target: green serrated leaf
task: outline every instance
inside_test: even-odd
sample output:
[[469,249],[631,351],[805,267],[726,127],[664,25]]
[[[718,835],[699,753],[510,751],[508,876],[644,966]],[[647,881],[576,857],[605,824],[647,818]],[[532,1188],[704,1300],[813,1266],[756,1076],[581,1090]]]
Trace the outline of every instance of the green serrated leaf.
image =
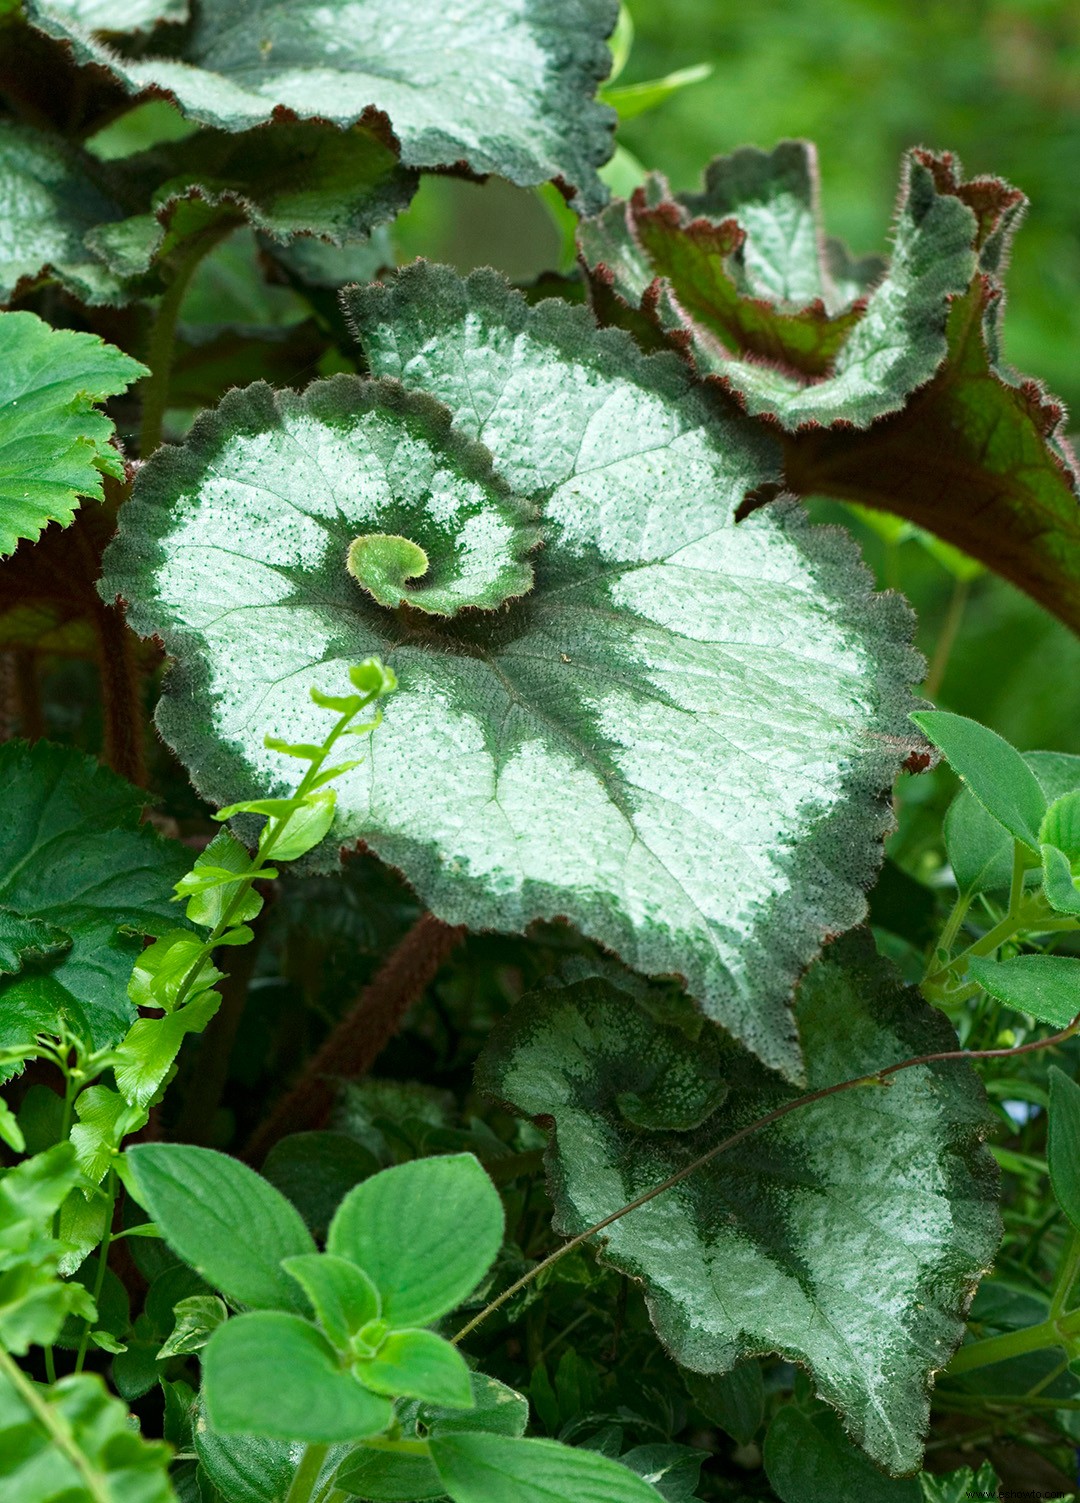
[[[142,1108],[148,1108],[166,1079],[185,1039],[191,1033],[201,1033],[216,1013],[222,1001],[219,992],[202,990],[190,997],[182,1008],[163,1017],[143,1018],[135,1022],[118,1047],[113,1068],[118,1089],[127,1100]],[[251,930],[242,929],[232,932],[242,936],[241,943],[251,940]]]
[[[946,849],[957,887],[962,894],[972,896],[980,892],[1008,891],[1013,863],[1013,841],[1000,823],[991,816],[968,789],[964,787],[949,806],[944,827]],[[1037,751],[1020,754],[1039,782],[1048,804],[1080,788],[1080,756],[1052,752]]]
[[125,1136],[144,1125],[148,1115],[141,1104],[134,1104],[123,1095],[103,1085],[93,1085],[82,1091],[76,1099],[75,1111],[78,1120],[71,1130],[70,1139],[77,1153],[80,1169],[92,1185],[97,1185],[113,1165],[113,1160]]
[[988,993],[1010,1006],[1058,1029],[1065,1028],[1080,1012],[1080,958],[1050,955],[1024,954],[998,962],[984,957],[973,957],[968,964],[968,972]]
[[326,835],[333,822],[337,796],[335,790],[331,789],[325,792],[309,793],[295,812],[290,815],[272,849],[274,859],[281,861],[294,861],[319,844]]
[[0,305],[9,303],[39,282],[54,279],[82,301],[93,304],[123,301],[121,283],[86,245],[87,234],[96,227],[123,218],[124,210],[96,181],[99,171],[93,160],[58,137],[9,120],[0,120]]
[[[699,1372],[725,1372],[746,1354],[776,1351],[809,1367],[822,1396],[841,1410],[850,1432],[879,1464],[900,1472],[918,1465],[928,1407],[926,1385],[960,1340],[971,1289],[993,1256],[999,1234],[994,1167],[980,1143],[991,1122],[971,1069],[948,1063],[900,1072],[888,1087],[846,1091],[798,1110],[720,1155],[679,1186],[616,1222],[606,1232],[605,1260],[645,1283],[652,1320],[678,1362]],[[631,1201],[736,1131],[796,1095],[714,1030],[691,1042],[680,1030],[649,1018],[626,994],[592,980],[560,991],[533,992],[494,1033],[478,1067],[477,1086],[528,1115],[555,1121],[548,1171],[559,1233],[571,1236]],[[810,1089],[820,1088],[917,1054],[956,1047],[950,1027],[911,989],[902,988],[865,933],[858,932],[832,944],[802,982],[796,1006]],[[730,1093],[712,1115],[691,1133],[644,1131],[626,1122],[617,1105],[621,1093],[685,1088],[674,1063],[697,1065],[703,1089],[724,1078]]]
[[463,162],[476,174],[496,173],[527,186],[558,177],[578,187],[585,204],[595,207],[605,198],[595,170],[610,153],[614,113],[591,100],[611,61],[603,42],[616,24],[616,0],[489,1],[451,12],[433,0],[412,5],[406,23],[389,0],[294,4],[272,13],[251,0],[204,0],[179,56],[125,58],[99,42],[90,28],[49,0],[30,0],[26,10],[33,24],[70,44],[78,62],[102,65],[134,96],[166,94],[189,119],[234,132],[266,124],[279,112],[350,125],[388,115],[404,163],[412,167],[448,167]]
[[136,1197],[153,1218],[170,1247],[191,1267],[228,1298],[248,1306],[289,1311],[308,1308],[302,1291],[281,1267],[282,1259],[314,1251],[314,1244],[298,1213],[282,1195],[247,1166],[218,1152],[187,1145],[140,1144],[128,1149],[125,1157]]
[[[221,830],[197,857],[192,871],[184,876],[176,886],[178,896],[189,896],[185,912],[190,922],[211,930],[215,928],[232,905],[240,889],[239,883],[229,879],[250,872],[252,859],[246,847],[229,831]],[[256,892],[250,890],[231,917],[237,924],[249,922],[259,914],[264,902]]]
[[949,711],[919,711],[910,717],[934,744],[943,752],[953,770],[989,813],[1013,838],[1037,853],[1039,849],[1039,832],[1046,810],[1046,796],[1038,779],[1019,752],[995,732],[973,720]]
[[55,1340],[69,1314],[92,1320],[96,1313],[93,1300],[80,1284],[61,1281],[58,1275],[68,1244],[51,1236],[47,1229],[80,1177],[74,1149],[65,1141],[0,1174],[0,1342],[6,1350],[21,1356],[33,1345],[47,1345]]
[[[169,1477],[170,1447],[159,1441],[145,1442],[123,1403],[111,1395],[98,1374],[70,1375],[49,1386],[33,1385],[38,1405],[47,1407],[53,1422],[47,1429],[37,1408],[31,1407],[24,1392],[4,1373],[0,1373],[0,1425],[5,1441],[0,1461],[0,1491],[21,1503],[49,1503],[58,1498],[71,1503],[176,1503]],[[56,1432],[64,1434],[69,1443],[62,1448],[55,1441]]]
[[365,1180],[347,1194],[333,1217],[327,1237],[327,1251],[357,1264],[373,1281],[382,1299],[382,1317],[394,1328],[426,1325],[455,1308],[473,1291],[493,1262],[502,1242],[505,1215],[498,1194],[477,1159],[468,1153],[400,1163]]
[[120,453],[110,445],[114,424],[94,405],[126,389],[146,368],[94,335],[54,329],[30,312],[0,313],[0,556],[11,553],[20,539],[36,540],[50,521],[69,525],[82,497],[103,499],[102,472],[117,476],[123,473]]
[[389,1333],[372,1356],[360,1356],[353,1366],[354,1375],[372,1391],[391,1397],[410,1397],[432,1405],[467,1410],[471,1408],[473,1403],[469,1369],[458,1349],[431,1330],[397,1330]]
[[297,1316],[277,1311],[257,1311],[228,1321],[214,1332],[202,1354],[205,1400],[213,1427],[226,1433],[252,1434],[292,1441],[351,1442],[384,1431],[389,1425],[394,1413],[389,1401],[367,1390],[340,1366],[339,1355],[315,1326]]
[[[402,400],[396,440],[420,457],[396,494],[374,482],[384,462],[367,457],[381,431],[366,387],[342,380],[310,388],[303,400],[251,387],[200,421],[186,449],[163,451],[143,469],[108,564],[106,594],[123,593],[139,631],[159,634],[179,661],[158,714],[162,729],[213,802],[253,796],[291,776],[262,736],[314,742],[326,730],[320,713],[302,703],[304,686],[334,689],[354,660],[378,650],[400,678],[371,761],[339,780],[336,820],[316,859],[325,866],[357,838],[405,873],[426,904],[447,921],[517,931],[539,917],[563,915],[646,973],[682,973],[692,995],[775,1066],[798,1074],[790,988],[825,936],[859,919],[889,816],[879,797],[915,743],[904,723],[908,683],[919,675],[902,606],[873,596],[861,568],[838,533],[811,528],[798,508],[774,507],[734,524],[746,492],[775,478],[774,450],[698,388],[676,360],[644,360],[626,338],[596,332],[584,310],[549,302],[530,308],[490,272],[469,279],[419,264],[388,288],[355,293],[349,304],[374,370],[445,400],[461,432],[410,429],[415,409]],[[431,476],[474,461],[465,434],[487,444],[502,480],[540,507],[544,546],[533,556],[534,588],[496,613],[400,620],[350,578],[343,559],[354,538],[377,531],[413,538],[433,560],[439,525],[465,546]]]
[[444,1487],[456,1503],[562,1503],[569,1498],[585,1503],[659,1503],[660,1493],[631,1470],[597,1452],[563,1445],[555,1441],[464,1433],[431,1437],[431,1456]]
[[71,947],[38,963],[26,963],[19,975],[0,978],[0,1011],[10,1022],[0,1030],[4,1042],[56,1029],[64,1017],[98,1049],[120,1039],[135,1015],[125,989],[142,941],[131,931],[164,932],[175,919],[170,900],[173,887],[191,856],[179,842],[166,841],[140,819],[146,796],[78,750],[45,743],[10,742],[0,747],[0,785],[5,790],[0,815],[0,904],[10,911],[54,925],[71,936]]
[[160,936],[139,954],[133,967],[127,990],[129,998],[135,1006],[161,1008],[170,1012],[183,989],[189,995],[196,995],[212,987],[223,975],[204,954],[204,938],[191,930],[173,929]]
[[308,1297],[319,1324],[334,1346],[347,1352],[353,1339],[366,1326],[380,1318],[381,1301],[376,1287],[364,1271],[352,1262],[329,1253],[310,1253],[285,1259],[282,1266],[301,1286]]

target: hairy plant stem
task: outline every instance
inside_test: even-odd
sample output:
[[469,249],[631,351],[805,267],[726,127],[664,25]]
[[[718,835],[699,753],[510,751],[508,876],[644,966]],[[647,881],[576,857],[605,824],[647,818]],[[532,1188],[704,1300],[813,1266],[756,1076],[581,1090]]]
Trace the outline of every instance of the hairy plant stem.
[[1080,1270],[1080,1234],[1074,1230],[1059,1264],[1050,1306],[1049,1319],[1057,1319],[1064,1311],[1069,1296]]
[[141,680],[136,656],[134,635],[127,626],[120,606],[99,603],[93,613],[93,623],[97,639],[100,682],[104,722],[103,749],[104,759],[112,770],[137,786],[145,786],[144,723]]
[[34,1416],[47,1432],[54,1446],[70,1463],[78,1474],[92,1503],[113,1503],[113,1495],[81,1450],[66,1419],[44,1400],[35,1385],[28,1379],[8,1352],[0,1345],[0,1370]]
[[285,1134],[324,1125],[332,1106],[338,1079],[364,1076],[399,1027],[412,1004],[419,998],[466,933],[465,927],[449,925],[427,912],[417,920],[305,1068],[301,1077],[247,1144],[241,1157],[252,1163],[260,1163],[272,1146]]
[[329,1450],[329,1445],[309,1443],[304,1449],[284,1503],[310,1503],[314,1496],[319,1475]]
[[[939,1062],[1012,1057],[1056,1046],[1080,1032],[1080,1014],[1066,1028],[1046,1038],[1011,1048],[976,1050],[957,1049],[911,1057],[873,1072],[818,1089],[793,1099],[741,1128],[653,1188],[568,1240],[501,1293],[460,1329],[452,1339],[454,1344],[459,1343],[500,1307],[561,1258],[612,1224],[681,1183],[718,1156],[758,1131],[801,1108],[841,1092],[864,1086],[885,1086],[893,1075],[910,1068]],[[1075,1319],[1080,1332],[1079,1311],[1066,1319]]]
[[1071,1350],[1080,1334],[1080,1310],[1075,1310],[1065,1315],[1050,1318],[1033,1326],[977,1341],[960,1348],[949,1363],[947,1370],[950,1375],[956,1375],[1032,1352],[1039,1351],[1059,1345]]
[[195,270],[207,254],[241,223],[240,219],[225,216],[192,238],[181,250],[173,264],[173,275],[159,302],[151,330],[146,359],[151,374],[143,382],[140,439],[140,458],[147,459],[161,443],[164,417],[167,408],[178,318],[183,299]]

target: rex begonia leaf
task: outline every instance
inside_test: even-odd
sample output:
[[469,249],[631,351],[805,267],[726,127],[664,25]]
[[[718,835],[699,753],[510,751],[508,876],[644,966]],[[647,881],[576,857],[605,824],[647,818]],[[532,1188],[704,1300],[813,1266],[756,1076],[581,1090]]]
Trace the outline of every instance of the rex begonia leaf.
[[418,174],[401,166],[394,141],[386,130],[359,125],[346,130],[320,121],[297,121],[235,133],[210,129],[126,159],[114,172],[128,202],[147,204],[147,211],[117,222],[105,223],[88,234],[88,245],[122,278],[138,276],[190,234],[199,232],[212,219],[228,215],[243,219],[280,242],[299,236],[318,236],[338,244],[358,240],[405,208],[417,187]]
[[[776,1067],[799,1073],[790,990],[827,933],[859,922],[890,814],[882,794],[912,748],[907,685],[918,676],[906,610],[896,598],[876,597],[846,535],[812,527],[793,504],[767,508],[735,526],[742,498],[775,475],[772,445],[695,383],[675,357],[642,357],[625,334],[597,331],[585,310],[550,301],[531,308],[491,272],[469,279],[419,263],[390,289],[359,291],[350,303],[373,369],[443,399],[459,427],[447,436],[419,430],[407,401],[394,413],[349,377],[312,387],[302,399],[249,387],[200,420],[185,447],[156,455],[141,472],[106,565],[102,593],[126,598],[136,630],[160,636],[177,661],[157,718],[206,796],[222,804],[290,785],[287,761],[262,745],[265,733],[311,742],[324,733],[324,714],[308,702],[309,687],[341,692],[348,664],[378,652],[400,681],[367,763],[339,780],[335,823],[318,859],[325,865],[358,839],[404,873],[431,909],[449,922],[519,932],[536,918],[564,916],[648,974],[679,972],[703,1007]],[[539,508],[542,545],[531,557],[533,589],[499,582],[518,562],[496,534],[491,589],[461,599],[502,609],[441,618],[414,609],[403,577],[396,610],[351,578],[346,564],[356,535],[415,544],[435,562],[419,593],[446,588],[437,561],[456,527],[462,558],[483,558],[488,543],[453,497],[472,455],[465,436],[492,451],[497,474]]]
[[126,210],[95,182],[90,160],[60,139],[15,122],[0,119],[0,304],[6,304],[44,278],[55,277],[64,288],[88,304],[121,302],[123,295],[118,279],[86,245],[86,236],[93,228],[123,218]]
[[35,26],[69,43],[77,61],[105,67],[131,94],[170,97],[188,118],[230,131],[245,130],[279,116],[323,119],[343,126],[387,116],[407,167],[464,167],[476,173],[496,173],[527,186],[558,177],[577,187],[585,205],[595,208],[607,197],[596,171],[611,152],[615,113],[592,98],[611,65],[605,42],[617,18],[617,0],[469,0],[449,8],[438,0],[421,0],[404,9],[392,0],[301,0],[270,8],[255,0],[204,0],[172,55],[124,57],[95,38],[92,29],[49,0],[29,0],[28,13]]
[[54,329],[30,312],[0,313],[0,557],[14,551],[20,539],[36,540],[50,521],[70,524],[81,497],[103,498],[102,472],[117,477],[124,475],[121,454],[109,443],[115,429],[111,420],[94,405],[122,391],[146,371],[144,367],[115,347],[90,334]]
[[956,157],[915,150],[907,158],[890,266],[876,277],[873,263],[850,263],[835,243],[821,240],[813,148],[787,141],[770,154],[746,148],[711,164],[702,194],[671,197],[662,178],[652,176],[628,203],[616,203],[580,226],[579,241],[600,318],[625,325],[651,345],[661,338],[682,349],[704,378],[722,382],[750,412],[782,425],[787,482],[801,494],[826,494],[902,516],[1001,573],[1075,628],[1080,626],[1080,514],[1076,460],[1063,435],[1063,410],[1036,382],[1018,377],[1000,362],[1001,278],[1013,233],[1026,203],[1021,193],[995,178],[964,180]]
[[[810,1369],[820,1395],[840,1411],[852,1436],[882,1465],[898,1473],[916,1468],[929,1412],[927,1387],[964,1335],[963,1315],[1000,1238],[994,1163],[980,1143],[992,1124],[977,1078],[964,1063],[942,1062],[897,1073],[889,1085],[857,1088],[814,1102],[749,1135],[669,1191],[615,1222],[603,1232],[605,1261],[644,1282],[651,1318],[677,1361],[698,1372],[728,1372],[745,1355],[775,1352]],[[651,1017],[612,984],[594,980],[527,996],[495,1030],[478,1065],[477,1086],[520,1111],[554,1124],[547,1165],[558,1233],[574,1235],[646,1192],[732,1134],[798,1094],[714,1029],[691,1041],[682,1030]],[[861,930],[832,944],[801,982],[796,1008],[809,1088],[819,1089],[910,1057],[956,1047],[950,1026],[876,954],[867,934]],[[680,1123],[688,1096],[708,1097],[722,1083],[729,1089],[713,1112],[691,1132],[638,1125],[621,1110],[626,1097],[654,1099],[653,1119]]]
[[190,864],[190,852],[139,822],[146,796],[77,750],[47,743],[9,742],[0,747],[0,908],[59,930],[70,939],[70,947],[37,960],[25,956],[20,972],[0,978],[0,1040],[13,1045],[41,1030],[52,1031],[65,1018],[71,1031],[101,1048],[121,1038],[135,1014],[125,992],[133,963],[143,944],[139,932],[160,933],[177,922],[177,908],[170,902],[173,886]]
[[975,271],[976,216],[968,206],[939,183],[920,152],[907,157],[890,267],[871,291],[835,286],[819,221],[816,164],[812,146],[786,141],[769,154],[748,147],[710,164],[703,194],[671,198],[662,179],[653,177],[627,203],[617,202],[579,228],[579,244],[588,269],[633,308],[642,307],[658,327],[686,346],[701,374],[719,377],[751,415],[772,417],[788,430],[842,422],[860,429],[903,405],[910,392],[930,379],[945,358],[949,296],[965,292]]
[[151,31],[156,25],[164,23],[180,24],[188,20],[189,10],[187,0],[128,0],[122,7],[113,0],[50,0],[50,10],[91,31],[106,34],[127,34]]

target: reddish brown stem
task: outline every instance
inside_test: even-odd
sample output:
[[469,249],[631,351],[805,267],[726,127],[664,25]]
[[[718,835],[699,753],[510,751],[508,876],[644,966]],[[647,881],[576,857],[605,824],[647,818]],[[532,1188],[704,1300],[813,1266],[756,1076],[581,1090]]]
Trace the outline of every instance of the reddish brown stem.
[[104,719],[104,759],[113,770],[135,785],[144,786],[146,779],[144,752],[144,722],[142,704],[142,690],[135,650],[135,638],[126,625],[119,606],[102,604],[94,612]]
[[467,932],[464,927],[449,925],[430,914],[424,914],[411,928],[352,1007],[306,1066],[300,1079],[248,1142],[241,1156],[249,1162],[259,1164],[276,1141],[290,1133],[322,1127],[328,1119],[339,1079],[363,1076],[399,1028],[410,1006],[418,999]]

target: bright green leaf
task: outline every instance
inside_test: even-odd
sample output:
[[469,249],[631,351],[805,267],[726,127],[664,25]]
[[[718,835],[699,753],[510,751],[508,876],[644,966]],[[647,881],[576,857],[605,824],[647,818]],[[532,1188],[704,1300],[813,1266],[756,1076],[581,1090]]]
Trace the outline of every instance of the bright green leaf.
[[76,1150],[81,1170],[91,1184],[97,1185],[113,1165],[113,1160],[125,1136],[144,1125],[148,1116],[144,1103],[134,1104],[123,1095],[103,1085],[93,1085],[82,1091],[76,1099],[75,1110],[77,1121],[71,1130],[70,1139]]
[[973,720],[945,711],[919,711],[910,716],[928,738],[943,752],[953,770],[983,806],[1012,836],[1035,852],[1039,851],[1039,829],[1046,811],[1046,797],[1036,776],[1019,752],[995,732]]
[[1080,1086],[1055,1065],[1049,1071],[1050,1091],[1048,1159],[1052,1184],[1057,1201],[1075,1228],[1080,1232]]
[[180,843],[166,841],[140,819],[146,796],[89,757],[69,747],[11,742],[0,747],[0,785],[5,790],[0,815],[0,905],[10,911],[54,925],[71,936],[71,948],[36,964],[26,964],[18,976],[0,978],[0,1011],[11,1023],[0,1031],[4,1043],[42,1031],[55,1031],[63,1017],[71,1018],[75,1032],[86,1031],[97,1048],[119,1040],[135,1014],[124,992],[142,941],[131,931],[162,932],[175,920],[170,900],[174,884],[191,857]]
[[358,1264],[371,1278],[383,1299],[382,1318],[396,1328],[426,1325],[457,1307],[475,1288],[490,1267],[502,1243],[504,1220],[502,1203],[490,1179],[472,1154],[462,1154],[411,1161],[386,1169],[359,1184],[344,1198],[329,1227],[327,1251]]
[[1070,861],[1080,861],[1080,790],[1075,790],[1054,801],[1047,810],[1040,828],[1039,837],[1041,844],[1054,846],[1063,852]]
[[374,1391],[392,1397],[411,1397],[426,1403],[452,1408],[469,1409],[473,1403],[469,1369],[458,1349],[432,1331],[424,1330],[396,1330],[386,1336],[374,1356],[358,1358],[353,1370],[363,1384]]
[[[364,289],[348,302],[374,370],[445,400],[463,433],[488,445],[501,478],[540,508],[544,546],[533,555],[534,589],[502,610],[404,624],[349,577],[344,558],[354,538],[378,531],[411,538],[435,561],[439,545],[466,550],[471,508],[448,533],[450,479],[474,451],[461,434],[427,438],[405,402],[394,422],[363,386],[340,379],[276,401],[261,387],[235,394],[200,422],[186,448],[162,450],[142,471],[109,558],[104,593],[124,595],[137,630],[158,634],[178,660],[157,715],[162,729],[213,803],[258,795],[293,778],[286,759],[262,746],[266,732],[312,743],[326,733],[322,715],[302,702],[305,685],[337,690],[354,660],[378,650],[400,678],[372,760],[339,780],[336,819],[316,860],[325,866],[357,838],[405,874],[429,908],[448,921],[515,932],[541,916],[562,915],[648,973],[681,973],[704,1010],[793,1077],[800,1067],[789,1005],[792,985],[825,936],[860,919],[889,816],[880,796],[916,742],[906,722],[907,684],[918,675],[905,611],[895,599],[877,598],[844,539],[782,504],[734,524],[746,492],[777,478],[774,451],[692,382],[675,359],[643,359],[625,338],[596,332],[584,310],[548,301],[532,309],[489,272],[464,282],[448,270],[416,265],[388,289]],[[400,449],[397,493],[374,480]]]
[[365,1273],[353,1263],[328,1253],[310,1253],[285,1259],[282,1266],[303,1288],[320,1325],[335,1347],[346,1352],[353,1338],[362,1328],[380,1317],[381,1303],[377,1289]]
[[973,957],[968,964],[968,974],[992,996],[1012,1007],[1058,1029],[1066,1027],[1080,1012],[1080,958],[1050,955],[1024,954],[998,962],[985,957]]
[[[253,861],[246,847],[229,830],[221,830],[197,857],[192,870],[177,883],[176,889],[178,896],[189,896],[185,914],[191,923],[213,930],[231,908],[241,889],[239,882],[229,882],[228,877],[249,873]],[[231,923],[248,923],[260,913],[263,899],[250,888],[243,900],[230,915]],[[213,884],[207,883],[212,872]]]
[[357,1441],[387,1429],[394,1413],[390,1402],[368,1391],[341,1367],[336,1352],[317,1328],[299,1317],[277,1311],[260,1311],[236,1317],[217,1329],[202,1352],[205,1400],[210,1420],[217,1430],[312,1442]]
[[174,1503],[175,1497],[169,1478],[170,1448],[159,1441],[144,1441],[124,1405],[109,1393],[99,1374],[83,1374],[63,1377],[53,1385],[34,1387],[38,1402],[49,1409],[54,1427],[69,1436],[70,1446],[62,1451],[37,1413],[5,1374],[0,1374],[0,1430],[5,1438],[0,1457],[0,1495],[14,1503],[121,1503]]
[[[417,1439],[416,1426],[421,1423],[423,1436],[478,1431],[522,1437],[530,1417],[528,1402],[522,1395],[496,1380],[476,1372],[470,1374],[474,1407],[449,1409],[414,1403],[396,1406],[405,1439]],[[360,1447],[344,1461],[335,1479],[342,1489],[378,1503],[388,1500],[424,1500],[444,1497],[445,1489],[429,1458]]]
[[71,1144],[62,1143],[17,1165],[0,1175],[0,1342],[10,1352],[21,1356],[33,1345],[46,1345],[55,1340],[69,1314],[91,1319],[96,1315],[93,1301],[81,1284],[61,1281],[58,1275],[67,1244],[51,1237],[48,1227],[80,1176]]
[[189,119],[234,132],[265,124],[278,112],[350,125],[387,114],[404,163],[414,167],[449,167],[463,162],[476,174],[496,173],[526,186],[560,177],[579,188],[585,203],[594,207],[604,200],[595,169],[610,153],[614,114],[591,100],[611,61],[603,43],[616,21],[615,0],[591,0],[587,3],[493,0],[451,12],[434,0],[417,0],[406,21],[388,0],[331,0],[330,4],[299,3],[269,13],[253,0],[204,0],[179,62],[166,57],[124,58],[94,38],[90,29],[48,0],[29,0],[28,15],[42,29],[71,43],[77,61],[105,67],[134,96],[166,93]]
[[133,967],[127,995],[135,1006],[160,1008],[170,1012],[183,988],[185,995],[197,995],[211,987],[222,978],[222,973],[214,967],[208,955],[204,955],[204,937],[190,930],[173,929],[160,936],[139,955]]
[[148,1107],[156,1096],[173,1064],[186,1036],[191,1033],[202,1033],[221,1005],[220,993],[204,991],[191,999],[178,1011],[163,1017],[145,1018],[136,1021],[116,1050],[114,1070],[117,1087],[126,1099],[141,1107]]
[[[645,1283],[652,1322],[678,1362],[702,1373],[729,1371],[743,1355],[775,1351],[808,1367],[823,1397],[840,1409],[853,1436],[882,1465],[902,1471],[918,1464],[928,1409],[926,1385],[960,1340],[971,1288],[994,1254],[999,1234],[994,1167],[981,1141],[992,1122],[971,1068],[945,1063],[900,1072],[888,1086],[849,1090],[800,1109],[721,1154],[676,1188],[613,1223],[605,1232],[604,1260]],[[534,992],[492,1034],[477,1070],[477,1086],[528,1115],[555,1121],[549,1164],[558,1233],[572,1236],[650,1189],[737,1130],[798,1094],[715,1030],[694,1039],[646,1014],[630,996],[601,981],[583,981],[562,991]],[[868,935],[859,932],[831,944],[800,986],[797,1013],[810,1089],[821,1088],[914,1055],[956,1047],[950,1027],[876,955]],[[695,1131],[643,1130],[625,1119],[618,1104],[626,1092],[656,1103],[683,1099],[695,1072],[699,1095],[725,1080],[729,1093]]]
[[155,1143],[129,1147],[126,1156],[136,1195],[175,1252],[229,1299],[258,1308],[302,1310],[307,1306],[299,1287],[281,1267],[282,1259],[314,1251],[314,1244],[298,1213],[282,1195],[247,1166],[218,1152],[191,1146]]
[[323,793],[315,793],[307,796],[300,808],[290,815],[281,835],[274,843],[272,850],[274,860],[289,861],[297,859],[317,845],[326,835],[332,824],[336,805],[336,794],[334,790]]
[[[963,787],[950,805],[944,827],[946,849],[958,889],[964,895],[1009,890],[1013,865],[1013,841],[998,821],[994,819],[968,789]],[[1080,788],[1080,756],[1035,750],[1021,755],[1038,780],[1048,803]]]
[[1056,912],[1080,918],[1080,880],[1074,874],[1073,865],[1065,854],[1054,846],[1042,845],[1043,865],[1043,881],[1045,896]]
[[12,553],[20,539],[35,541],[50,521],[70,525],[81,497],[103,499],[102,474],[123,475],[121,455],[110,443],[115,427],[96,404],[126,389],[146,369],[124,353],[93,335],[52,328],[30,312],[0,313],[0,556]]
[[432,1436],[431,1454],[440,1478],[453,1503],[567,1503],[568,1498],[577,1503],[657,1503],[660,1494],[628,1468],[594,1451],[570,1447],[551,1440],[513,1438],[479,1433]]

